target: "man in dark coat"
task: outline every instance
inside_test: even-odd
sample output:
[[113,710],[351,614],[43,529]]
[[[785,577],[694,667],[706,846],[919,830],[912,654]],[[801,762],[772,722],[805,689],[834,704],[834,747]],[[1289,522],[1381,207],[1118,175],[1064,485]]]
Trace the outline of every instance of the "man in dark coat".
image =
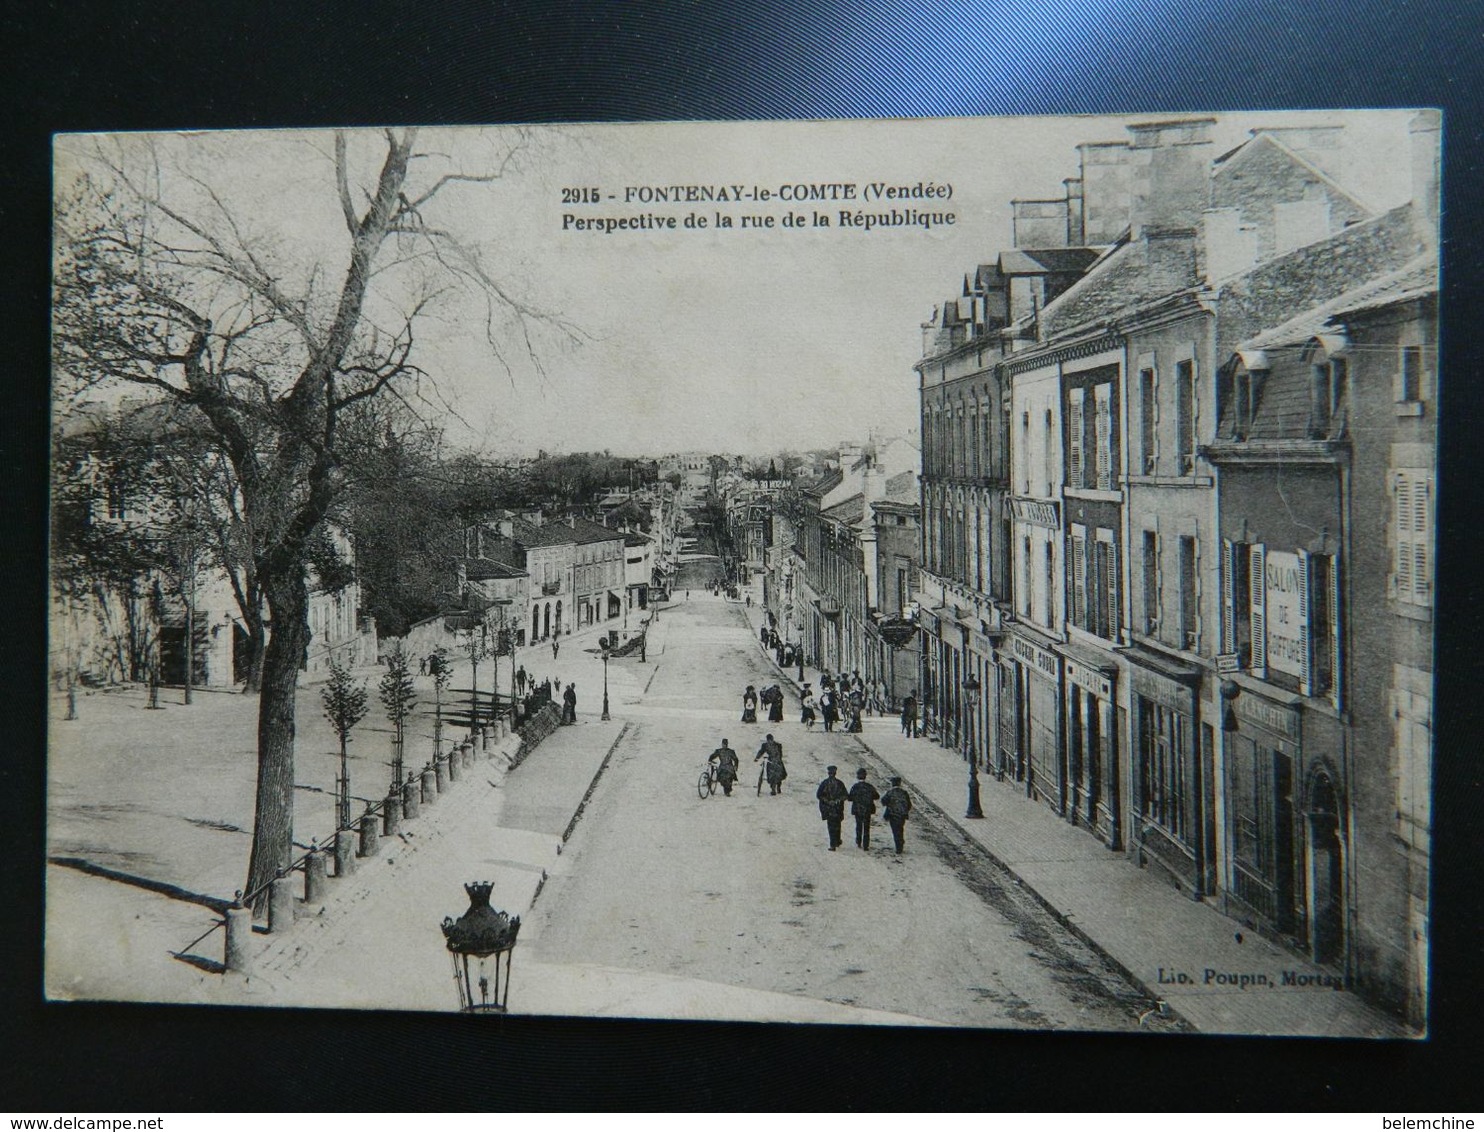
[[876,788],[866,780],[868,772],[864,767],[857,770],[857,781],[848,792],[852,813],[855,819],[855,834],[856,844],[864,850],[869,850],[872,817],[876,808],[875,804],[880,795]]
[[895,845],[895,853],[899,855],[903,852],[905,823],[911,808],[911,798],[902,787],[901,777],[891,777],[890,788],[886,791],[881,800],[886,819],[891,829]]
[[822,820],[826,821],[829,838],[829,850],[834,851],[843,843],[841,830],[844,813],[844,804],[848,794],[847,788],[837,777],[837,766],[827,766],[827,777],[820,784],[816,792]]
[[781,785],[787,774],[784,764],[782,746],[769,732],[756,754],[754,761],[765,760],[763,770],[772,796],[781,793]]
[[716,778],[721,785],[726,796],[731,795],[733,785],[738,775],[739,760],[735,751],[729,747],[727,739],[723,738],[720,747],[713,751],[708,760],[717,767]]
[[768,722],[782,722],[784,698],[779,686],[775,684],[765,694],[769,708],[768,717]]
[[563,702],[564,706],[562,718],[562,723],[575,724],[576,697],[574,684],[569,683],[563,695]]
[[917,702],[914,694],[910,694],[904,699],[901,715],[901,726],[902,734],[909,738],[915,738],[917,731]]

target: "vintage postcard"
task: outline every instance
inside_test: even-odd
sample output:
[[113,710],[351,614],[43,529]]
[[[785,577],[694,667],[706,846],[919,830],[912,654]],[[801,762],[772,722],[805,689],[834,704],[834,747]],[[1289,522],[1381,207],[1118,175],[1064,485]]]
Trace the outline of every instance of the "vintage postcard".
[[45,980],[49,999],[873,1025],[1406,1038],[1428,1033],[1440,115],[1401,109],[1087,117],[63,135],[56,138]]

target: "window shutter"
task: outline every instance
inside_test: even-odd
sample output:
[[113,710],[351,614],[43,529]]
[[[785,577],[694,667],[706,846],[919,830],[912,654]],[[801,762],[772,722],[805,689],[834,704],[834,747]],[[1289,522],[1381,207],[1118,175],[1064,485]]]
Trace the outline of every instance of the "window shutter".
[[1106,557],[1105,583],[1107,590],[1107,639],[1117,640],[1120,622],[1118,595],[1118,566],[1115,556],[1113,542],[1100,542],[1099,545]]
[[1250,564],[1249,575],[1250,587],[1252,667],[1253,675],[1261,679],[1266,679],[1265,585],[1265,548],[1263,544],[1253,544],[1250,548]]
[[1412,533],[1413,555],[1412,583],[1418,604],[1431,605],[1431,577],[1429,549],[1429,537],[1431,526],[1430,476],[1418,475],[1412,479]]
[[[1085,529],[1074,527],[1072,538],[1073,608],[1072,621],[1080,628],[1087,628],[1087,562]],[[1084,533],[1076,533],[1080,529]]]
[[1235,613],[1236,609],[1236,596],[1234,590],[1236,575],[1236,547],[1230,539],[1223,539],[1221,567],[1222,573],[1221,593],[1222,605],[1222,631],[1221,650],[1228,653],[1235,651],[1236,633]]
[[1329,609],[1329,630],[1330,638],[1327,643],[1330,651],[1330,693],[1332,704],[1337,710],[1343,708],[1342,694],[1341,665],[1342,655],[1341,648],[1339,555],[1328,557],[1327,582]]
[[1111,485],[1111,387],[1105,383],[1094,388],[1095,409],[1096,477],[1096,487],[1101,490],[1108,490]]
[[1396,554],[1395,567],[1397,596],[1400,601],[1410,603],[1414,600],[1413,580],[1412,499],[1411,477],[1405,472],[1396,472],[1394,479],[1394,492],[1396,503],[1396,514],[1394,527]]
[[1311,577],[1312,559],[1308,551],[1298,550],[1298,560],[1299,614],[1300,618],[1299,633],[1301,658],[1300,695],[1313,696],[1313,642],[1311,629],[1312,617],[1310,603],[1314,590],[1313,581]]
[[1083,486],[1083,443],[1084,389],[1077,388],[1070,391],[1068,432],[1069,440],[1069,484],[1077,489]]

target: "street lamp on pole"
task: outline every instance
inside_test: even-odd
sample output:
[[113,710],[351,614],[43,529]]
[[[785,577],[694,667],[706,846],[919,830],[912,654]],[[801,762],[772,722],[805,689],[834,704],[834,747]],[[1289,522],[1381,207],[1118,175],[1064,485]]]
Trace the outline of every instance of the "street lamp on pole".
[[608,663],[610,655],[610,646],[606,636],[600,644],[604,675],[602,712],[600,717],[603,722],[611,719],[609,703],[608,678]]
[[967,753],[969,764],[968,803],[965,817],[969,819],[981,819],[985,816],[982,811],[973,725],[981,689],[981,685],[971,673],[963,683],[964,701],[968,711],[968,717],[964,728],[967,740]]

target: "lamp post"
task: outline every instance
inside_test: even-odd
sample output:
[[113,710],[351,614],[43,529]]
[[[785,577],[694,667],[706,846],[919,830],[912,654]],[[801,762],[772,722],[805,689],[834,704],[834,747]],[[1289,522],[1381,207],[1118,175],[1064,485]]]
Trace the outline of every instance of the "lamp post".
[[492,882],[477,882],[464,885],[471,907],[456,921],[446,916],[441,926],[452,961],[454,978],[459,997],[461,1011],[474,1014],[505,1013],[507,1009],[511,960],[521,922],[519,917],[495,910],[489,905]]
[[610,645],[606,636],[600,643],[601,656],[603,663],[603,671],[604,675],[602,712],[600,718],[603,722],[611,720],[609,704],[608,679],[608,664],[610,653]]
[[968,718],[964,728],[967,741],[967,754],[969,765],[968,803],[965,817],[969,819],[980,819],[984,817],[981,805],[980,788],[973,732],[973,722],[979,700],[981,686],[972,673],[963,683],[964,700],[968,710]]

